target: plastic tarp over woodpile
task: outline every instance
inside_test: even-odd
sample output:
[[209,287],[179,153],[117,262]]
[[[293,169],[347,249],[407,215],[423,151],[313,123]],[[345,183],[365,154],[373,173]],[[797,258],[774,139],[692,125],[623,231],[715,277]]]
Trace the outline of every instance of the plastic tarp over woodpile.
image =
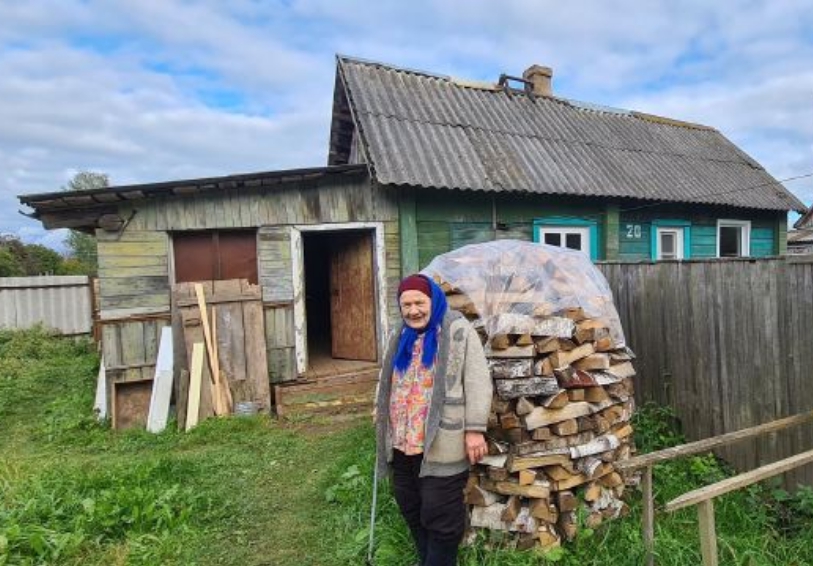
[[472,469],[465,492],[471,528],[510,532],[518,548],[537,546],[548,549],[574,539],[581,523],[591,528],[628,511],[622,498],[627,484],[613,465],[634,453],[633,430],[630,422],[634,409],[634,355],[627,347],[608,284],[586,255],[576,251],[520,241],[498,241],[464,247],[435,258],[423,272],[441,285],[450,308],[464,314],[479,332],[495,388],[487,428],[489,454]]
[[583,252],[543,244],[512,240],[501,240],[487,243],[469,245],[437,257],[424,269],[423,273],[456,288],[468,304],[459,304],[451,297],[450,307],[482,320],[489,335],[530,333],[540,318],[560,315],[581,307],[586,317],[601,319],[606,322],[616,348],[625,346],[624,334],[608,283],[602,274]]

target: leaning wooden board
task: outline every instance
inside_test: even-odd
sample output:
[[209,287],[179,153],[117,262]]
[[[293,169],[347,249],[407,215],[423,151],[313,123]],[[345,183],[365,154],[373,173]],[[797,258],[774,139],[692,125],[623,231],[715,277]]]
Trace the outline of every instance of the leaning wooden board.
[[[260,287],[243,280],[201,282],[206,306],[212,307],[208,314],[214,314],[211,324],[217,328],[216,345],[219,371],[228,381],[234,403],[249,401],[256,403],[261,411],[270,411],[270,388],[265,340],[265,327]],[[183,335],[184,352],[181,358],[185,363],[179,367],[184,370],[191,356],[193,342],[205,342],[202,319],[193,283],[181,283],[173,288],[173,320]],[[211,390],[212,378],[209,363],[204,363],[201,393],[200,420],[213,414]],[[185,418],[189,387],[188,372],[186,376],[180,375],[177,390],[179,419]]]

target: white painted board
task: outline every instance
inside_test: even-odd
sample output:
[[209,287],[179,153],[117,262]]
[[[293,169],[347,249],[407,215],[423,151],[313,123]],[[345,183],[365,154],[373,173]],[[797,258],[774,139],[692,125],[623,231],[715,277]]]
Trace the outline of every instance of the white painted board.
[[107,410],[107,386],[105,364],[104,358],[102,355],[100,362],[100,366],[97,380],[97,384],[93,409],[97,415],[97,419],[101,421],[106,419],[108,415]]
[[172,327],[166,326],[161,330],[161,335],[157,360],[147,423],[147,430],[154,433],[159,433],[165,429],[168,421],[169,409],[173,380],[173,354]]

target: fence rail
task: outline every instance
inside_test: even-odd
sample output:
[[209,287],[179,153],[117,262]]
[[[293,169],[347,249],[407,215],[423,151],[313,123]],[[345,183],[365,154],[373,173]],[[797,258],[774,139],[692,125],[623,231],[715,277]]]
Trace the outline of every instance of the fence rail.
[[[813,378],[813,263],[781,258],[751,260],[714,260],[652,263],[608,263],[598,264],[612,288],[628,343],[637,355],[636,398],[674,407],[689,440],[707,438],[812,410],[813,398],[809,393]],[[786,433],[762,435],[716,451],[738,470],[749,470],[813,448],[813,427],[799,427]],[[813,485],[813,464],[790,471],[784,478],[791,487],[798,483]]]
[[34,277],[10,277],[0,278],[0,328],[11,329],[25,329],[40,324],[66,335],[84,334],[91,333],[93,324],[92,309],[92,292],[88,276],[38,276]]

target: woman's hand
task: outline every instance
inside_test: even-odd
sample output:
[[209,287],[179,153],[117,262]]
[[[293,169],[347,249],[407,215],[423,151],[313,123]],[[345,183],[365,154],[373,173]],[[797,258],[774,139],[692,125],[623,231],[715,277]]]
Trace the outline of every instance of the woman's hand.
[[466,451],[470,464],[474,465],[480,461],[488,452],[488,447],[483,432],[467,431],[465,434],[465,441]]

